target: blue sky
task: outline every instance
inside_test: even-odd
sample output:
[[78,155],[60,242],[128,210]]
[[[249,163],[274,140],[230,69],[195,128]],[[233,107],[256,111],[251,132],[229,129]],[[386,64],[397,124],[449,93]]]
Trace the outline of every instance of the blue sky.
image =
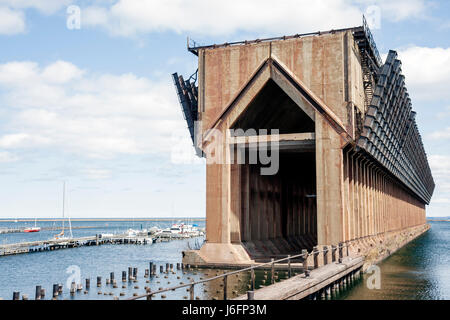
[[[175,71],[187,76],[196,70],[197,58],[186,51],[186,37],[190,36],[202,44],[284,35],[360,25],[362,14],[375,7],[379,16],[372,28],[380,53],[385,54],[391,49],[398,50],[407,84],[437,186],[428,215],[449,217],[450,193],[450,48],[448,35],[450,30],[450,5],[448,1],[401,0],[397,1],[342,0],[316,1],[291,0],[279,1],[274,8],[268,0],[230,2],[198,0],[100,0],[96,1],[44,0],[0,0],[0,217],[60,217],[62,181],[66,180],[68,197],[67,212],[73,217],[170,216],[205,216],[205,166],[201,163],[179,163],[173,159],[174,150],[191,150],[188,134],[169,75]],[[81,29],[67,29],[67,7],[76,4],[80,9]]]

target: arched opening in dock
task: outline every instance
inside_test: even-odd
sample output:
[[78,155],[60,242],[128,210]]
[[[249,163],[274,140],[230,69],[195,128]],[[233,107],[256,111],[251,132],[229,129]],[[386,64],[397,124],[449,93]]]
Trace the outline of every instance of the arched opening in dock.
[[[258,146],[244,139],[240,139],[240,147],[246,150],[245,164],[232,164],[232,187],[240,188],[238,192],[232,192],[232,203],[237,203],[234,214],[238,213],[239,229],[231,229],[231,242],[243,244],[252,259],[262,261],[301,252],[302,248],[310,250],[317,243],[316,169],[314,109],[306,102],[301,105],[293,101],[275,81],[269,80],[233,124],[232,129],[242,129],[241,133],[254,129],[258,134],[260,129],[268,129],[267,136],[250,137],[259,141],[278,141],[278,169],[275,174],[263,175],[261,169],[268,166],[260,163],[250,163],[248,154]],[[271,129],[279,129],[279,136],[270,135]]]

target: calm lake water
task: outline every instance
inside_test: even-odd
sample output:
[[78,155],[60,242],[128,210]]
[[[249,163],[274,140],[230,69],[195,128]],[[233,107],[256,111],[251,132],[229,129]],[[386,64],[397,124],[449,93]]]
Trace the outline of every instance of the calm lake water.
[[431,228],[428,232],[407,245],[379,264],[381,271],[381,289],[367,289],[367,282],[369,274],[364,275],[363,280],[340,297],[342,299],[357,300],[364,300],[368,299],[377,300],[433,300],[450,299],[450,222],[438,222],[434,221],[430,222]]
[[[215,269],[178,271],[174,268],[175,273],[163,274],[159,273],[159,265],[181,262],[181,251],[201,245],[203,238],[196,238],[187,240],[179,240],[148,245],[110,245],[96,246],[0,257],[0,298],[11,299],[13,291],[27,294],[33,300],[36,284],[46,289],[46,300],[51,294],[53,283],[61,283],[64,287],[63,295],[58,299],[111,299],[121,293],[126,293],[121,298],[130,297],[135,293],[141,294],[145,293],[144,286],[149,286],[154,291],[161,287],[165,288],[194,280],[199,280],[214,276],[225,271]],[[450,222],[431,222],[431,230],[406,246],[380,264],[381,270],[381,290],[367,290],[366,281],[368,276],[338,298],[343,299],[450,299]],[[157,225],[163,228],[169,226],[170,222],[97,221],[81,222],[72,222],[72,226],[94,226],[94,229],[79,229],[73,230],[74,237],[93,235],[97,233],[111,233],[122,232],[130,228],[139,229]],[[195,287],[195,296],[201,299],[223,298],[222,281],[217,280]],[[28,240],[47,239],[54,235],[56,231],[42,231],[34,234],[17,233],[0,235],[0,243],[9,243]],[[84,286],[84,278],[91,278],[91,287],[86,295],[83,291],[70,296],[66,282],[72,275],[74,268],[80,271],[80,277]],[[249,273],[228,278],[228,297],[232,298],[247,291],[249,282]],[[138,283],[121,282],[121,273],[129,267],[138,267]],[[158,265],[157,276],[151,279],[143,278],[144,270],[148,268],[150,260]],[[166,294],[168,299],[185,299],[190,295],[184,288]],[[261,271],[256,271],[256,288],[265,283],[267,276]],[[114,272],[118,288],[105,284],[105,279],[109,277],[110,272]],[[0,227],[10,226],[22,227],[20,220],[17,224],[0,222]],[[101,276],[103,284],[101,288],[96,287],[96,276]],[[52,226],[53,222],[38,222],[39,227]],[[279,275],[280,280],[287,276],[281,271]],[[204,227],[204,222],[196,222],[200,227]],[[154,299],[164,299],[160,296]]]

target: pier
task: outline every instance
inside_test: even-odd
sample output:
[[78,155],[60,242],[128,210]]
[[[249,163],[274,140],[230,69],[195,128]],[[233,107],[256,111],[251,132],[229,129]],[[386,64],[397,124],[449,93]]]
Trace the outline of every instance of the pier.
[[138,235],[132,236],[125,234],[118,234],[114,235],[101,237],[101,235],[73,238],[53,239],[7,244],[0,245],[0,257],[3,256],[28,253],[49,251],[87,246],[95,246],[107,244],[139,244],[144,245],[156,242],[184,239],[191,237],[193,237],[187,234],[159,234],[154,236],[148,235]]
[[[228,266],[268,261],[281,256],[294,255],[317,246],[328,246],[342,242],[362,243],[354,246],[361,256],[372,258],[372,248],[365,244],[426,228],[426,207],[430,202],[435,186],[402,71],[397,53],[391,50],[383,62],[380,57],[368,25],[364,18],[362,25],[343,29],[204,46],[188,43],[188,51],[198,56],[198,71],[187,80],[175,73],[172,77],[197,156],[206,158],[206,241],[201,249],[185,252],[183,263]],[[390,241],[382,241],[385,247]]]

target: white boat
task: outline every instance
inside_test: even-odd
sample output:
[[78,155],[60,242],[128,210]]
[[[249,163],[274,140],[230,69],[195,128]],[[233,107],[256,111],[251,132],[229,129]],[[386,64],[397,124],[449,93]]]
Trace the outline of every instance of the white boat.
[[[63,218],[62,223],[62,232],[54,236],[52,240],[68,240],[72,238],[73,238],[71,226],[70,216],[69,219],[69,225],[70,237],[65,236],[64,223],[65,203],[65,181],[63,184],[63,199],[62,214]],[[58,244],[64,245],[68,243],[69,242],[61,242]]]
[[100,234],[100,238],[111,238],[115,235],[114,234],[110,233],[102,233],[104,234]]
[[130,228],[130,229],[127,230],[125,234],[130,237],[136,237],[138,233],[138,231]]
[[170,228],[170,232],[173,234],[178,234],[182,233],[182,226],[180,225],[175,224]]

